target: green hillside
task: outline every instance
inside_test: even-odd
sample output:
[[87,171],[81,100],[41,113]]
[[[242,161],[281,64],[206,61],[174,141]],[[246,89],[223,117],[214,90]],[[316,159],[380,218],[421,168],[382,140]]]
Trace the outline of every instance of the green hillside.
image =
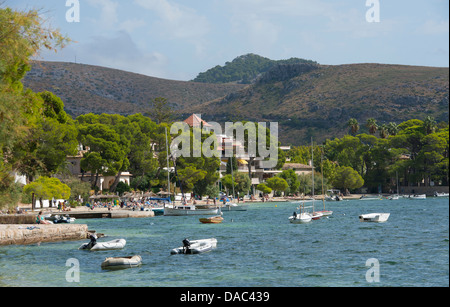
[[167,98],[171,106],[176,110],[188,109],[192,106],[207,102],[227,95],[242,89],[244,85],[232,84],[209,84],[161,79],[104,67],[80,64],[59,62],[34,62],[31,71],[27,73],[23,83],[34,91],[39,92],[48,90],[60,97],[64,102],[66,112],[74,117],[91,112],[97,114],[105,113],[126,115],[145,112],[149,106],[149,102],[155,98],[160,97]]
[[157,97],[166,97],[176,112],[177,119],[185,119],[193,113],[203,114],[203,119],[221,122],[238,120],[261,121],[277,121],[280,126],[280,139],[285,144],[299,145],[309,143],[311,135],[319,142],[332,137],[341,137],[349,131],[347,124],[350,118],[355,118],[359,121],[362,133],[366,130],[365,123],[371,117],[375,118],[379,124],[394,122],[399,123],[413,118],[424,119],[428,116],[432,116],[438,121],[448,121],[449,101],[449,68],[444,68],[375,64],[360,64],[328,66],[313,63],[299,64],[277,64],[254,80],[251,85],[233,84],[218,84],[165,80],[102,67],[70,63],[36,62],[24,81],[24,85],[37,92],[48,90],[61,97],[64,102],[66,112],[74,117],[88,113],[102,113],[126,115],[147,112],[148,102]]
[[316,62],[297,58],[293,58],[286,60],[278,60],[280,61],[273,60],[253,54],[247,54],[236,58],[231,62],[227,62],[224,67],[219,65],[205,72],[200,73],[193,81],[195,82],[210,83],[231,83],[250,84],[256,80],[261,75],[269,70],[273,67],[282,64],[301,64],[305,63],[312,64],[317,64]]
[[349,131],[346,126],[349,118],[356,118],[364,131],[367,118],[375,118],[379,123],[400,122],[413,118],[423,119],[429,115],[440,121],[448,121],[449,99],[449,68],[442,68],[373,64],[362,64],[331,66],[301,64],[299,65],[278,65],[265,74],[254,84],[238,92],[233,93],[222,99],[218,99],[195,107],[192,111],[204,113],[204,119],[221,121],[230,120],[274,121],[280,124],[280,137],[285,143],[300,144],[307,142],[312,135],[318,142],[334,136],[342,136]]

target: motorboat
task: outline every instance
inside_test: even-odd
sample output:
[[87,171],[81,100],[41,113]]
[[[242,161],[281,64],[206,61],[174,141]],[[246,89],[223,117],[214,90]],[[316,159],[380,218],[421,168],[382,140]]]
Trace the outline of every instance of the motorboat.
[[392,195],[387,198],[390,200],[399,200],[401,196],[399,195]]
[[124,239],[118,239],[107,242],[96,242],[96,238],[92,239],[92,237],[91,236],[91,240],[89,243],[85,243],[78,248],[81,250],[99,251],[102,250],[117,250],[122,249],[124,248],[126,244],[126,240]]
[[198,254],[208,252],[216,248],[217,246],[217,239],[213,238],[209,238],[211,239],[206,239],[190,241],[187,239],[183,240],[183,246],[170,250],[172,255],[179,254]]
[[410,195],[406,198],[413,199],[426,199],[426,194],[416,194],[412,195]]
[[364,214],[359,216],[359,220],[362,222],[373,222],[382,223],[387,221],[390,215],[390,213],[372,213],[368,214]]
[[242,205],[234,203],[227,203],[221,206],[221,208],[222,211],[247,211],[248,207],[248,205]]
[[373,200],[382,200],[382,196],[381,195],[375,196],[368,196],[364,195],[360,197],[360,200],[368,201]]
[[164,216],[176,216],[197,215],[217,215],[219,211],[219,208],[210,208],[200,209],[195,207],[197,206],[193,205],[177,205],[172,208],[166,207],[164,209]]
[[76,219],[67,215],[63,216],[58,215],[54,215],[47,218],[46,219],[53,222],[54,224],[65,223],[74,223]]
[[204,224],[217,224],[222,223],[224,219],[220,216],[213,216],[215,217],[201,218],[200,217],[199,221]]
[[449,193],[441,193],[435,192],[434,195],[436,197],[449,197]]
[[340,196],[340,190],[335,189],[331,189],[331,190],[326,191],[331,194],[330,195],[326,195],[325,200],[328,201],[342,201],[344,197]]
[[136,256],[124,257],[111,257],[107,258],[102,262],[101,267],[102,269],[107,270],[115,270],[126,269],[140,266],[142,263],[142,257],[138,255],[134,255]]
[[308,212],[302,212],[302,211],[299,213],[294,212],[293,215],[288,218],[291,224],[303,224],[308,223],[312,221],[312,215]]

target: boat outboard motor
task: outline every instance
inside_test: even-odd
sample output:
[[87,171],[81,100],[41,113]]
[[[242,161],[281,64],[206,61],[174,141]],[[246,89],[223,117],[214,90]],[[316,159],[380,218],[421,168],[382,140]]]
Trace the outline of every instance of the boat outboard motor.
[[191,244],[190,242],[187,238],[183,240],[183,252],[184,254],[188,254],[189,253]]
[[294,210],[293,214],[293,218],[296,219],[297,218],[297,214]]
[[90,237],[90,242],[88,244],[87,249],[90,249],[94,247],[97,243],[97,238],[96,236],[91,234]]

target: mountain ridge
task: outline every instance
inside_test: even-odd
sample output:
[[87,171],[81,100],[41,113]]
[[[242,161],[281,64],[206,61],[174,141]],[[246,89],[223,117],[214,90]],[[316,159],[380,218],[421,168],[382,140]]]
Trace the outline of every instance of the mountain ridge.
[[203,119],[222,123],[226,121],[278,121],[280,126],[280,139],[283,143],[295,145],[308,143],[311,137],[320,142],[332,137],[341,137],[349,131],[346,125],[350,118],[357,118],[363,132],[366,119],[374,117],[379,123],[400,122],[413,118],[423,119],[427,116],[433,116],[436,120],[448,122],[449,90],[449,68],[368,63],[337,65],[322,65],[313,63],[291,64],[277,64],[261,75],[248,85],[236,84],[213,84],[185,81],[166,80],[112,69],[80,64],[57,62],[37,62],[24,79],[24,85],[35,91],[50,90],[63,99],[67,113],[75,117],[87,113],[114,113],[125,115],[147,112],[149,100],[159,97],[166,97],[176,112],[177,119],[185,119],[193,113],[202,114]]
[[37,92],[46,91],[51,91],[64,101],[66,112],[74,117],[88,113],[114,113],[125,115],[145,112],[151,100],[158,97],[163,97],[169,100],[170,104],[175,110],[179,110],[227,95],[244,87],[243,85],[233,84],[209,84],[186,81],[168,80],[120,70],[92,65],[61,62],[47,62],[35,61],[23,81],[24,85]]

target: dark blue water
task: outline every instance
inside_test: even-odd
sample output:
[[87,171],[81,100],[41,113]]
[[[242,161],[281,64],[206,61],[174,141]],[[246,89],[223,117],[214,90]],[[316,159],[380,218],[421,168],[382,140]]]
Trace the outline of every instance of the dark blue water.
[[[247,287],[354,286],[360,287],[373,286],[449,286],[449,199],[430,198],[426,200],[360,201],[328,202],[326,208],[334,211],[333,216],[309,224],[295,225],[289,223],[288,218],[298,205],[291,203],[269,203],[252,205],[247,212],[224,212],[224,223],[215,225],[205,225],[198,222],[198,217],[159,217],[140,219],[128,219],[78,220],[77,223],[89,224],[89,229],[108,234],[101,241],[124,238],[128,241],[125,249],[118,251],[88,252],[76,249],[85,241],[42,244],[38,245],[0,247],[0,286],[44,286],[61,287],[86,286],[90,287],[103,286],[212,287]],[[197,255],[170,255],[170,249],[180,246],[184,237],[192,240],[217,237],[218,247],[213,252]],[[104,258],[112,256],[142,255],[143,265],[139,268],[117,271],[103,271],[100,266]],[[379,224],[358,222],[359,214],[388,211],[391,215],[387,223]],[[70,266],[66,266],[66,261],[72,258],[77,259],[80,265],[80,282],[69,283],[65,278]],[[370,283],[366,280],[367,260],[374,258],[379,262],[379,282]]]

